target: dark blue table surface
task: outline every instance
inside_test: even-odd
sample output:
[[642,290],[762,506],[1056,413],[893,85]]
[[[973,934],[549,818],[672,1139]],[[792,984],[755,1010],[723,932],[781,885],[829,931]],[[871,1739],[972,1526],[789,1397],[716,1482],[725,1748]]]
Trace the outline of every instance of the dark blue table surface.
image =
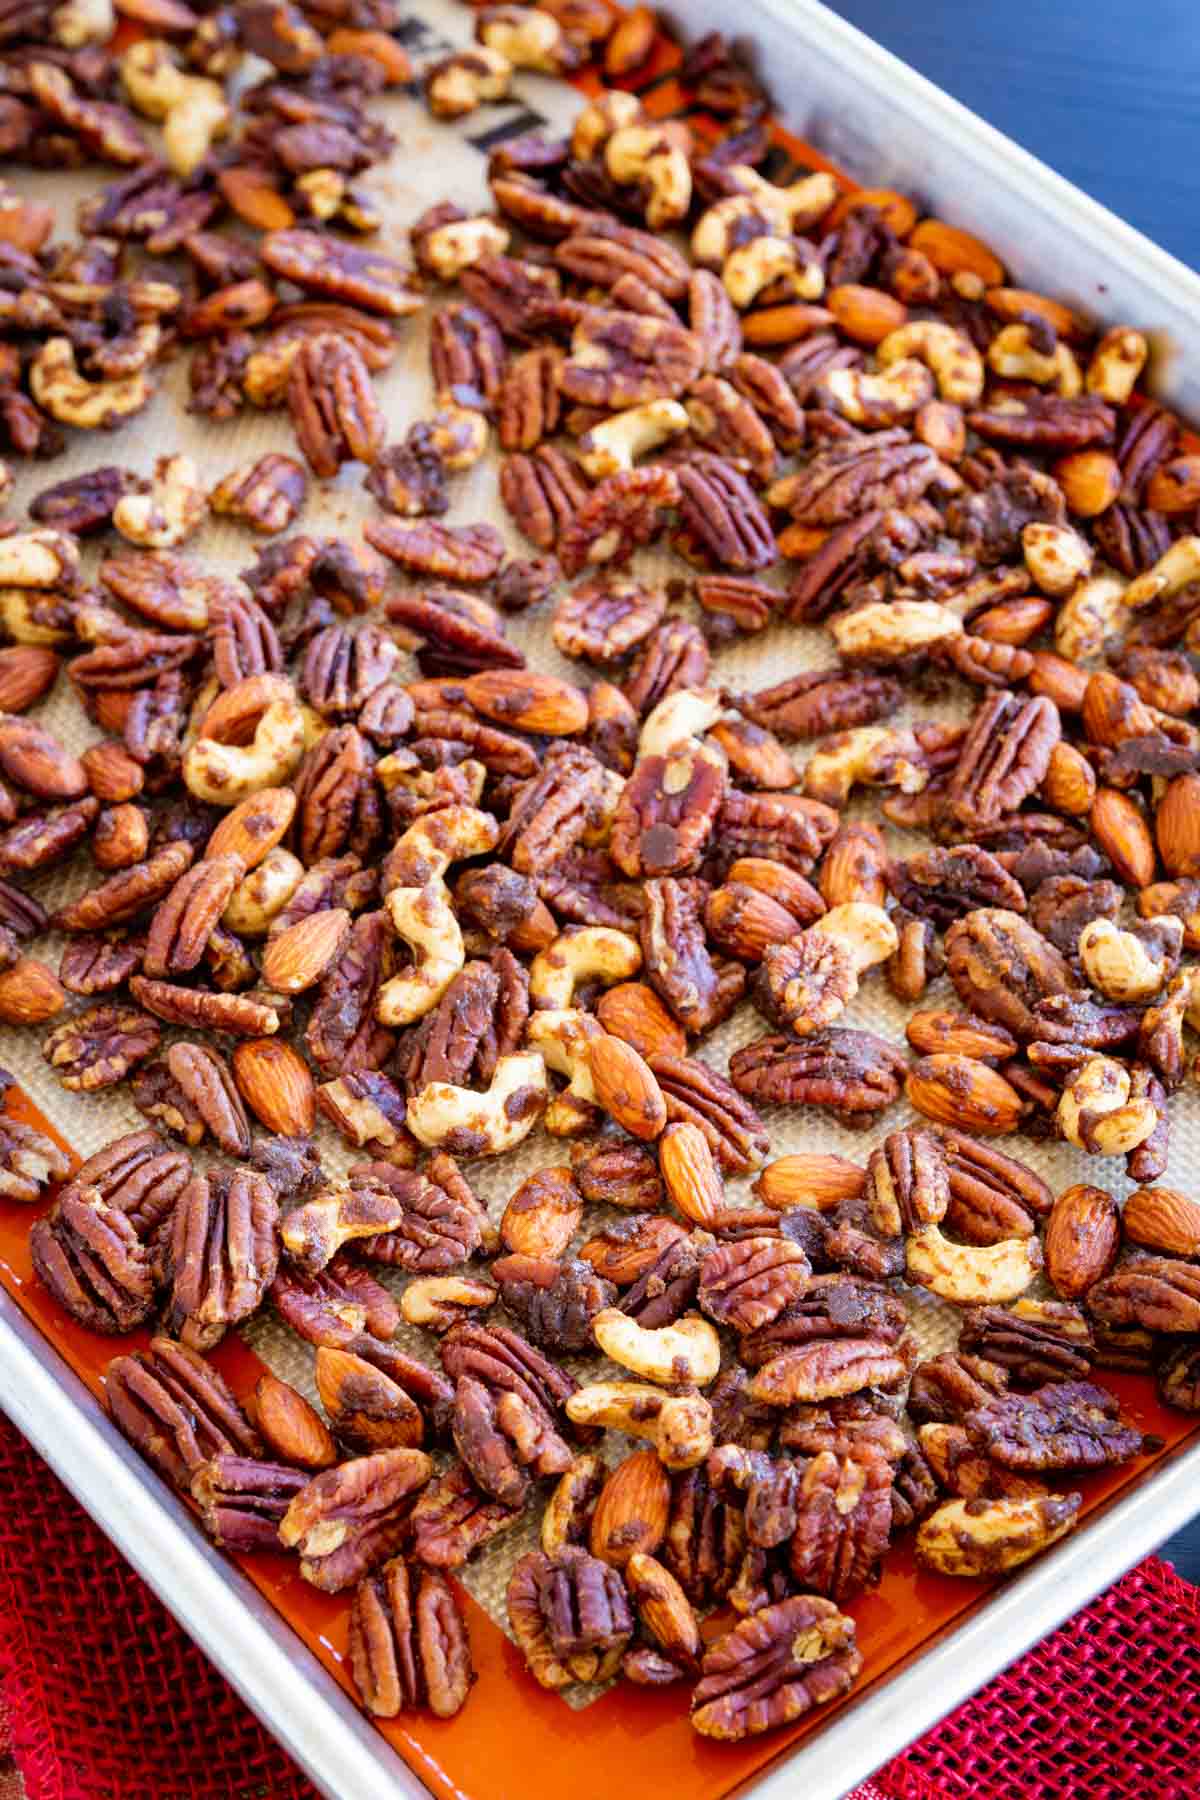
[[825,0],[837,12],[1192,267],[1200,270],[1200,11],[1195,0]]
[[[1200,270],[1200,6],[1193,0],[914,0],[825,0],[837,12],[1192,267]],[[1200,1518],[1163,1548],[1181,1574],[1200,1583]]]

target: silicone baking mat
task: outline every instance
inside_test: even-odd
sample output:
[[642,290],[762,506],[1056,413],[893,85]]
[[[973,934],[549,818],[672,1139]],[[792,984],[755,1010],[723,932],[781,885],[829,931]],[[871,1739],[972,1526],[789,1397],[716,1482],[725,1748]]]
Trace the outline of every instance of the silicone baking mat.
[[[512,1562],[537,1540],[533,1514],[484,1550],[463,1574],[479,1684],[462,1715],[446,1723],[421,1714],[379,1727],[434,1792],[482,1799],[514,1793],[541,1800],[570,1791],[579,1800],[609,1795],[628,1774],[632,1753],[644,1784],[679,1783],[700,1800],[726,1793],[830,1716],[830,1708],[789,1730],[733,1747],[713,1745],[691,1732],[683,1687],[654,1692],[628,1685],[555,1697],[538,1688],[504,1631],[503,1596]],[[364,177],[386,216],[378,247],[405,258],[407,226],[430,204],[448,198],[473,211],[491,207],[484,174],[488,148],[521,131],[569,124],[580,96],[560,82],[522,74],[512,100],[451,125],[433,121],[416,91],[383,95],[371,105],[400,140],[388,163]],[[113,438],[82,434],[59,461],[20,473],[14,503],[19,506],[41,487],[108,460],[147,474],[163,453],[191,454],[211,482],[266,451],[294,448],[286,414],[250,410],[225,427],[213,427],[187,413],[186,361],[168,366],[153,406]],[[916,1569],[908,1541],[889,1554],[880,1588],[853,1602],[865,1674],[843,1706],[987,1595],[987,1584],[944,1579]],[[142,1121],[122,1089],[83,1098],[64,1092],[40,1056],[41,1032],[0,1029],[0,1058],[25,1090],[9,1097],[9,1110],[45,1120],[81,1158]],[[103,1340],[73,1325],[31,1277],[26,1239],[36,1209],[0,1208],[0,1281],[96,1393],[110,1356],[141,1339]],[[256,1555],[236,1560],[344,1686],[348,1596],[324,1596],[304,1583],[289,1558]],[[757,687],[834,661],[830,640],[814,629],[779,627],[719,651],[715,677],[732,689]],[[312,1396],[311,1350],[266,1310],[213,1357],[238,1393],[247,1393],[264,1362]],[[1131,1418],[1165,1447],[1126,1469],[1083,1482],[1086,1509],[1110,1501],[1199,1428],[1188,1417],[1159,1408],[1149,1381],[1106,1376]],[[397,360],[376,381],[393,441],[432,408],[426,331],[428,311],[401,326]],[[833,1151],[862,1161],[882,1135],[913,1116],[903,1101],[870,1133],[852,1132],[814,1109],[766,1109],[775,1156],[802,1149]],[[298,527],[315,535],[355,536],[374,509],[353,466],[335,481],[313,489]],[[471,39],[471,11],[431,1],[413,9],[398,33],[418,70]],[[562,1142],[538,1133],[500,1162],[469,1165],[465,1173],[496,1216],[529,1171],[562,1159]],[[453,483],[450,522],[491,521],[517,552],[523,548],[497,498],[497,458],[491,456]],[[663,41],[631,86],[656,115],[690,110],[673,74],[679,52]],[[252,563],[257,546],[239,529],[213,519],[186,553],[232,574]],[[844,1020],[902,1044],[905,1011],[878,977],[862,989]],[[952,1345],[958,1331],[954,1312],[923,1292],[908,1290],[912,1328],[925,1355]],[[63,678],[37,714],[74,749],[98,738]],[[580,678],[551,645],[545,608],[512,621],[510,631],[535,667]],[[1182,1186],[1200,1145],[1200,1098],[1187,1091],[1173,1105],[1172,1165]],[[1065,1146],[1021,1141],[1012,1146],[1057,1188],[1085,1177],[1084,1160]],[[702,1056],[723,1071],[730,1053],[763,1029],[746,1005],[703,1043]],[[57,905],[94,879],[85,857],[40,879],[35,890],[47,906]],[[100,184],[94,176],[33,177],[26,185],[34,197],[78,198]],[[828,163],[802,143],[778,132],[776,179]],[[335,1175],[357,1158],[323,1125],[317,1135],[326,1170]],[[670,554],[639,554],[634,571],[652,582],[682,571]],[[1086,1178],[1125,1193],[1123,1165],[1087,1162]],[[413,1353],[434,1360],[433,1340],[405,1326],[398,1340]],[[610,1433],[606,1453],[617,1460],[630,1444]],[[929,990],[930,1006],[953,998],[946,984]],[[591,1208],[579,1235],[590,1235],[604,1215]],[[745,1197],[746,1183],[730,1183],[731,1198]],[[398,1293],[404,1279],[383,1274]]]

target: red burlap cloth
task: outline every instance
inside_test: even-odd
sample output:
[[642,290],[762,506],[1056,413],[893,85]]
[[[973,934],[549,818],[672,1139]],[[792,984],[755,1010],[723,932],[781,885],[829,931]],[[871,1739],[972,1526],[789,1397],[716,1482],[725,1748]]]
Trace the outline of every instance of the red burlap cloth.
[[[315,1800],[315,1791],[10,1424],[0,1417],[0,1800],[276,1800]],[[1200,1791],[1200,1591],[1183,1582],[1159,1559],[1149,1559],[859,1789],[855,1800],[1149,1800],[1195,1800]]]

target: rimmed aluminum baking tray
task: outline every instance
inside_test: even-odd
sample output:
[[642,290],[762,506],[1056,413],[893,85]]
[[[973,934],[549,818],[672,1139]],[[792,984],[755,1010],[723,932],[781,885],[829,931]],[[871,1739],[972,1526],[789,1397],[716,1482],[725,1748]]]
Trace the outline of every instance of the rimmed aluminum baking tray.
[[[1200,376],[1180,361],[1189,328],[1200,318],[1200,279],[813,0],[745,0],[736,16],[735,33],[768,80],[780,118],[855,180],[912,191],[927,209],[977,231],[1021,276],[1100,318],[1135,322],[1154,337],[1156,391],[1186,414],[1200,415]],[[0,1292],[0,1396],[7,1411],[102,1527],[325,1793],[347,1800],[423,1793],[420,1777],[396,1755],[255,1588],[204,1539],[192,1518],[116,1433],[93,1396],[9,1295]],[[883,1676],[866,1671],[857,1695],[756,1778],[758,1794],[803,1791],[814,1800],[841,1795],[1175,1530],[1200,1506],[1200,1440],[1181,1444],[1069,1538]],[[687,38],[730,26],[727,5],[691,0],[675,20]],[[520,1789],[523,1746],[471,1800],[512,1795]],[[465,42],[470,15],[460,12],[453,30]],[[430,17],[423,9],[413,20],[417,40]],[[473,1705],[504,1705],[493,1690]]]

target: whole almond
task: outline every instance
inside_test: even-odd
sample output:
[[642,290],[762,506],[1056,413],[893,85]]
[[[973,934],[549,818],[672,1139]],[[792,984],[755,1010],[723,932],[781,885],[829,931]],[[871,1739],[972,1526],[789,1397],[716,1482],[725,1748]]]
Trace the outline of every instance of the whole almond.
[[343,908],[332,908],[308,914],[268,940],[262,959],[262,972],[266,984],[277,992],[289,994],[300,993],[313,986],[339,954],[350,930],[351,914]]
[[1189,773],[1176,776],[1168,785],[1157,809],[1155,825],[1158,846],[1166,871],[1175,878],[1200,875],[1200,776]]
[[252,1112],[268,1130],[283,1136],[309,1136],[315,1123],[316,1105],[315,1083],[307,1065],[291,1044],[269,1037],[246,1040],[238,1044],[232,1055],[233,1074],[239,1091]]
[[560,678],[527,670],[498,669],[481,671],[462,682],[462,690],[470,706],[480,714],[504,726],[551,736],[575,735],[586,728],[589,716],[587,698],[579,688]]
[[0,771],[17,786],[40,799],[62,801],[80,798],[89,791],[88,778],[81,761],[66,749],[50,730],[31,720],[12,717],[0,720]]
[[1121,468],[1115,457],[1108,451],[1093,449],[1074,452],[1064,457],[1054,466],[1053,473],[1063,493],[1069,511],[1077,517],[1097,517],[1111,505],[1119,495],[1123,479]]
[[[1136,887],[1145,887],[1154,880],[1156,860],[1154,844],[1142,809],[1126,794],[1110,787],[1100,787],[1090,813],[1091,832],[1097,846],[1111,861],[1120,879]],[[1194,844],[1183,860],[1195,859],[1195,866],[1200,870],[1200,823],[1185,830],[1180,819],[1171,833],[1172,847],[1181,851]],[[1200,794],[1200,777],[1182,776],[1172,783],[1167,793],[1167,800],[1179,781],[1197,782]],[[1163,808],[1160,804],[1158,819],[1161,844]],[[1181,866],[1174,873],[1190,872]]]
[[66,1000],[65,992],[56,975],[46,964],[32,957],[22,957],[0,975],[0,1022],[13,1025],[42,1023],[54,1017],[62,1010]]
[[1084,817],[1090,812],[1095,796],[1097,784],[1092,765],[1075,746],[1061,740],[1052,748],[1046,771],[1040,786],[1040,792],[1047,805],[1054,810],[1074,817]]
[[722,1179],[707,1139],[699,1127],[686,1120],[670,1124],[663,1133],[659,1145],[660,1168],[671,1201],[683,1215],[697,1225],[709,1228],[720,1219],[724,1210],[724,1191]]
[[621,18],[609,37],[604,52],[604,72],[607,79],[619,79],[630,75],[646,62],[653,48],[657,32],[656,12],[645,6],[635,6]]
[[643,1057],[633,1046],[604,1032],[588,1045],[589,1064],[596,1101],[609,1116],[633,1137],[646,1141],[657,1139],[667,1123],[667,1107],[657,1079]]
[[848,282],[834,287],[825,294],[824,303],[845,335],[858,343],[873,347],[907,322],[908,310],[904,305],[882,289]]
[[691,1604],[678,1581],[662,1563],[642,1551],[635,1551],[624,1568],[626,1584],[642,1625],[672,1661],[687,1666],[695,1662],[703,1648],[698,1621]]
[[1192,1257],[1200,1255],[1200,1204],[1175,1190],[1163,1187],[1138,1188],[1127,1197],[1122,1214],[1122,1225],[1125,1237],[1141,1245],[1169,1256]]
[[1151,476],[1145,490],[1145,504],[1148,509],[1170,515],[1193,511],[1200,503],[1200,454],[1188,452],[1175,457],[1158,467]]
[[141,792],[144,785],[144,771],[121,742],[107,741],[83,750],[80,759],[86,773],[92,792],[104,803],[121,803],[132,799]]
[[989,1065],[971,1057],[941,1053],[923,1057],[909,1072],[905,1088],[911,1105],[928,1118],[973,1133],[1000,1135],[1015,1131],[1024,1110],[1024,1101],[1015,1088]]
[[832,1210],[844,1201],[858,1198],[865,1189],[866,1170],[858,1164],[834,1154],[799,1153],[779,1158],[762,1168],[753,1184],[753,1191],[759,1200],[776,1211],[784,1212],[800,1207],[822,1212]]
[[537,1258],[557,1259],[564,1254],[582,1218],[584,1201],[574,1183],[570,1166],[562,1165],[538,1170],[521,1183],[508,1202],[501,1220],[500,1231],[502,1242],[509,1251]]
[[908,241],[910,247],[921,251],[940,272],[948,275],[969,274],[977,276],[987,289],[1000,288],[1004,278],[1003,266],[987,245],[967,231],[933,218],[927,218],[918,223],[909,236]]
[[942,1053],[965,1056],[979,1060],[1006,1059],[1017,1055],[1018,1043],[1003,1027],[969,1013],[927,1010],[913,1013],[906,1027],[906,1035],[913,1048],[923,1055]]
[[296,1389],[268,1370],[259,1379],[254,1390],[254,1412],[260,1432],[273,1454],[284,1463],[316,1471],[334,1466],[339,1460],[339,1454],[331,1433],[309,1402]]
[[790,911],[769,895],[745,884],[731,880],[714,889],[709,895],[705,907],[705,928],[713,943],[733,956],[747,962],[758,963],[769,946],[787,943],[801,931],[800,923]]
[[631,1045],[645,1058],[658,1053],[682,1058],[687,1052],[686,1034],[650,987],[641,982],[623,982],[605,991],[596,1004],[596,1016],[609,1034]]
[[248,872],[256,867],[281,841],[292,821],[296,807],[296,797],[292,788],[263,788],[238,804],[219,821],[208,841],[205,854],[207,860],[225,854],[239,854]]
[[285,230],[294,223],[295,217],[293,210],[269,176],[260,169],[252,167],[234,167],[221,170],[217,177],[217,185],[225,202],[242,221],[262,231]]
[[1093,672],[1089,679],[1082,706],[1082,720],[1086,736],[1091,743],[1113,748],[1130,737],[1152,736],[1156,729],[1154,717],[1131,684],[1122,680],[1109,669]]
[[16,644],[0,649],[0,712],[15,714],[23,712],[43,697],[54,685],[60,666],[60,657],[48,646]]
[[1048,1218],[1044,1235],[1045,1273],[1056,1293],[1064,1300],[1077,1300],[1114,1267],[1121,1239],[1121,1218],[1113,1196],[1102,1188],[1081,1184],[1070,1187],[1058,1196]]
[[600,1491],[591,1519],[590,1544],[591,1553],[615,1567],[623,1567],[635,1552],[652,1553],[662,1542],[667,1528],[671,1498],[671,1480],[654,1449],[633,1452],[612,1470]]
[[861,902],[883,907],[887,898],[886,872],[890,861],[883,834],[879,827],[869,821],[851,821],[841,826],[828,846],[821,864],[819,882],[821,897],[829,908],[848,903]]
[[987,308],[1006,322],[1024,323],[1032,313],[1051,326],[1056,336],[1074,344],[1086,341],[1092,334],[1092,326],[1060,301],[1033,291],[1012,287],[990,287],[984,297]]
[[1028,679],[1029,691],[1035,695],[1052,699],[1061,711],[1076,712],[1081,708],[1088,681],[1087,672],[1052,651],[1036,650],[1033,654],[1034,666]]
[[729,866],[727,882],[744,885],[768,895],[795,917],[799,926],[806,926],[816,921],[827,910],[826,903],[819,892],[804,876],[780,863],[761,857],[739,857]]
[[971,617],[970,628],[972,635],[984,638],[991,642],[1019,647],[1024,645],[1048,623],[1054,612],[1053,604],[1041,597],[1030,595],[1002,601]]

